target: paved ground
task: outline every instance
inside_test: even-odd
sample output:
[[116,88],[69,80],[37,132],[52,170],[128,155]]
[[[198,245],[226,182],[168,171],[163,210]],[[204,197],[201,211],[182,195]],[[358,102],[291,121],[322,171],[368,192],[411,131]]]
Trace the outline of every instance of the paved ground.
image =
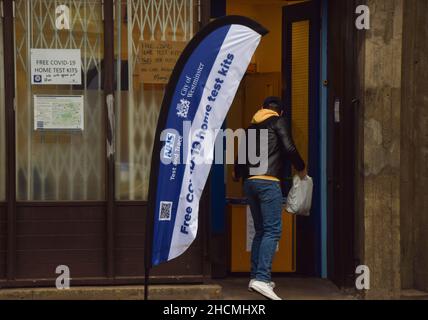
[[401,292],[401,299],[404,300],[428,300],[428,292],[421,291],[412,289],[406,289]]
[[[266,299],[259,294],[247,291],[248,279],[243,277],[235,277],[222,280],[213,280],[209,283],[201,285],[156,285],[150,286],[150,298],[154,300],[174,299],[185,300],[262,300]],[[137,286],[73,287],[68,290],[58,290],[54,288],[33,288],[11,289],[0,289],[0,300],[20,299],[29,300],[138,300],[144,299],[144,286]],[[282,277],[273,279],[276,284],[276,293],[285,300],[350,300],[359,298],[354,291],[340,291],[331,281],[315,278],[304,278]],[[428,300],[428,293],[415,290],[403,290],[401,298],[407,300]]]
[[[287,278],[275,278],[273,279],[276,284],[275,292],[283,299],[296,300],[343,300],[356,299],[356,297],[340,290],[330,281],[316,278]],[[215,282],[222,286],[222,293],[223,299],[228,300],[238,299],[247,300],[263,300],[265,298],[258,294],[247,290],[248,282],[248,278],[231,278]]]
[[[131,286],[102,286],[72,287],[66,290],[59,290],[55,288],[31,288],[9,289],[0,289],[0,300],[144,300],[144,286],[137,285]],[[204,284],[202,285],[154,285],[149,287],[149,298],[152,300],[214,300],[221,299],[221,286],[214,284]]]
[[[151,299],[170,299],[191,300],[195,299],[210,300],[264,300],[265,298],[258,294],[247,291],[248,279],[243,277],[240,278],[230,278],[223,280],[213,280],[209,283],[202,285],[156,285],[150,286],[150,295]],[[72,287],[68,290],[58,290],[54,288],[0,289],[0,300],[8,299],[41,300],[51,299],[56,300],[73,300],[77,299],[88,300],[142,300],[144,297],[144,290],[143,286],[110,286],[106,287]],[[284,299],[353,299],[354,297],[348,294],[343,293],[329,281],[313,278],[275,278],[277,286],[276,293]]]

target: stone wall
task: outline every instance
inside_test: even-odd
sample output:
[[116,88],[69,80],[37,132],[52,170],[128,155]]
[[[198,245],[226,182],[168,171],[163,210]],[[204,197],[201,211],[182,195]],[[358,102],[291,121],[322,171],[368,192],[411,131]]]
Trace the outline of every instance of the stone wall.
[[362,84],[362,117],[364,121],[362,138],[360,149],[363,164],[360,169],[362,197],[363,233],[362,237],[363,261],[371,270],[371,289],[365,293],[367,298],[399,298],[401,289],[409,288],[428,291],[428,194],[426,190],[428,186],[428,20],[425,15],[428,10],[428,0],[366,0],[371,12],[371,29],[365,32],[364,47],[358,59],[364,74],[361,80]]
[[364,50],[360,55],[360,63],[364,63],[364,75],[362,81],[362,101],[364,124],[363,142],[360,144],[363,162],[362,174],[363,178],[363,208],[364,226],[363,243],[364,247],[363,262],[371,269],[371,289],[367,291],[366,297],[370,299],[383,298],[399,298],[401,287],[400,268],[400,147],[401,124],[400,120],[401,108],[402,54],[403,0],[366,0],[371,12],[371,30],[365,31]]

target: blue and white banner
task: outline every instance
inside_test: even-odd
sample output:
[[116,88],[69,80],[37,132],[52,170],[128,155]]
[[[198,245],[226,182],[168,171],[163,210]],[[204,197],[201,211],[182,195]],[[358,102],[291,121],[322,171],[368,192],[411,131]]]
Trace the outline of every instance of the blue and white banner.
[[154,226],[152,231],[151,264],[156,265],[177,257],[187,250],[196,237],[198,228],[199,201],[210,171],[213,158],[216,131],[221,128],[242,78],[262,37],[267,31],[257,23],[247,18],[236,16],[229,16],[211,22],[192,39],[182,54],[171,76],[162,105],[155,141],[151,172],[149,196],[149,214],[152,221],[146,222]]

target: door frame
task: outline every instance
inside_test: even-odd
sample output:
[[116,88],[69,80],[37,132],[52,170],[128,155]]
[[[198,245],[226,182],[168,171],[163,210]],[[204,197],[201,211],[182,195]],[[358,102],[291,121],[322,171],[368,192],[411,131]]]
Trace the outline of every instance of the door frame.
[[[355,257],[358,250],[358,237],[363,226],[357,215],[357,205],[364,202],[359,197],[357,185],[358,179],[358,161],[357,157],[358,135],[359,117],[358,117],[360,85],[359,80],[361,76],[359,71],[358,54],[362,45],[362,40],[354,24],[355,18],[354,11],[361,1],[355,0],[346,1],[338,0],[329,0],[328,7],[328,144],[328,204],[328,276],[338,287],[353,287],[355,283],[355,269],[359,262]],[[335,101],[339,101],[339,107],[335,107]]]
[[8,282],[15,278],[16,242],[16,161],[15,120],[15,72],[14,67],[15,63],[14,48],[14,35],[13,31],[14,19],[14,2],[11,0],[3,0],[3,32],[4,60],[5,94],[6,130],[6,200],[7,222],[6,273],[6,278]]
[[[311,33],[313,37],[310,49],[312,57],[310,59],[316,66],[310,81],[315,94],[311,98],[311,105],[315,105],[320,101],[320,107],[312,110],[311,120],[326,116],[328,118],[313,122],[310,128],[321,135],[321,141],[313,140],[310,144],[322,142],[321,150],[313,147],[312,159],[320,159],[322,164],[313,174],[320,174],[314,178],[314,211],[326,210],[325,215],[313,220],[316,225],[316,239],[320,240],[315,246],[310,244],[301,228],[297,230],[297,269],[300,274],[326,276],[339,287],[350,287],[354,285],[355,267],[360,263],[355,259],[358,248],[358,236],[361,232],[361,227],[358,223],[356,213],[358,198],[357,179],[357,162],[358,129],[359,85],[358,52],[363,43],[354,26],[354,9],[358,5],[357,0],[348,1],[338,0],[311,0],[313,1],[292,5],[287,8],[303,8],[295,10],[295,20],[303,19],[310,12],[317,21]],[[314,271],[302,266],[309,263],[308,252],[319,256],[327,254],[326,261],[319,258]],[[341,99],[340,122],[335,122],[335,99]],[[290,62],[286,52],[283,75],[290,69]],[[322,158],[317,158],[314,150],[327,152]],[[317,190],[316,179],[320,182],[325,190]],[[285,96],[291,98],[291,89],[286,87]],[[289,74],[284,83],[292,83]],[[306,228],[309,222],[300,221]],[[323,100],[318,100],[321,92]],[[291,101],[287,101],[287,105],[291,105]],[[328,132],[320,132],[326,128]]]
[[[313,178],[314,184],[312,209],[310,217],[296,217],[296,274],[300,274],[310,276],[321,276],[321,222],[320,189],[320,165],[319,160],[320,150],[318,133],[320,132],[320,127],[318,119],[320,118],[319,98],[320,60],[320,4],[318,0],[311,1],[285,6],[283,8],[283,39],[282,43],[283,49],[282,65],[283,89],[283,100],[285,101],[287,120],[291,129],[292,123],[292,111],[291,107],[292,103],[292,79],[291,75],[292,69],[292,46],[287,44],[292,35],[292,23],[302,21],[309,20],[309,87],[308,100],[309,106],[308,124],[309,133],[308,174]],[[291,166],[288,165],[286,175],[291,176]]]

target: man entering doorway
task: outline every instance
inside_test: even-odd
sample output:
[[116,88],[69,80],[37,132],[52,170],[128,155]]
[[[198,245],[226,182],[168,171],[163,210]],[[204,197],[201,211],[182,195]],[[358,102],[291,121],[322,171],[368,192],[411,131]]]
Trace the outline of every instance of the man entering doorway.
[[[267,97],[264,102],[262,109],[255,114],[247,131],[246,151],[248,155],[253,154],[261,155],[260,148],[266,147],[260,144],[260,134],[267,134],[267,150],[266,156],[259,161],[265,163],[252,164],[247,160],[245,164],[235,163],[234,180],[241,178],[244,180],[244,189],[254,222],[255,234],[252,245],[251,254],[251,276],[249,286],[249,290],[255,291],[272,300],[281,300],[273,290],[275,285],[271,280],[271,274],[272,262],[282,230],[282,204],[283,198],[280,183],[280,179],[284,178],[284,164],[287,156],[302,179],[306,177],[305,165],[292,139],[286,120],[282,117],[283,107],[280,97]],[[256,134],[256,142],[248,143],[249,130],[254,130]],[[257,167],[266,169],[262,175],[252,175],[251,172]]]

